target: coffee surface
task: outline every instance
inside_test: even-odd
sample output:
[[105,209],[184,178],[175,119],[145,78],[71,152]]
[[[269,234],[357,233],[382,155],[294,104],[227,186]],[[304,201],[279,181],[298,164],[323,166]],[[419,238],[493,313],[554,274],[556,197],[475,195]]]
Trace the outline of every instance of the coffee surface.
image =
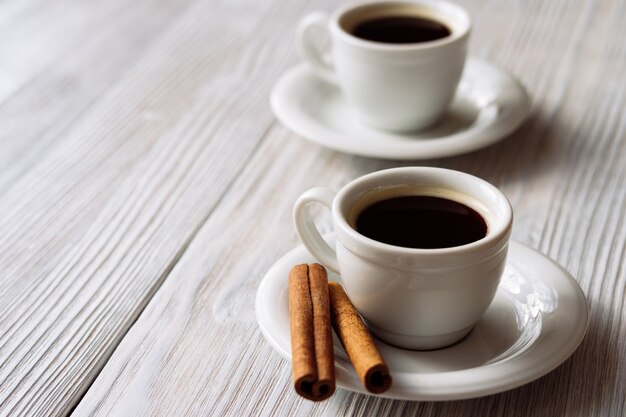
[[451,33],[448,27],[439,22],[425,18],[408,16],[391,16],[389,17],[380,17],[364,21],[356,25],[352,32],[354,36],[370,41],[386,43],[396,43],[400,44],[426,42],[448,37]]
[[473,209],[461,203],[443,198],[428,196],[401,196],[377,202],[365,208],[358,216],[356,220],[356,231],[367,237],[385,243],[401,247],[429,249],[453,247],[470,243],[485,237],[487,233],[487,224],[480,214]]

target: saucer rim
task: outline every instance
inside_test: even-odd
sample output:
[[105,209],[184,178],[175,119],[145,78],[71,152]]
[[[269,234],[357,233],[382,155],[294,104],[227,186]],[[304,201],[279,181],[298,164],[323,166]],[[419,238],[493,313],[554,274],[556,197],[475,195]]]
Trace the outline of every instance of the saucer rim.
[[[493,82],[500,85],[499,90],[504,93],[497,96],[502,102],[500,108],[489,102],[480,107],[479,115],[493,107],[496,113],[489,122],[477,127],[464,129],[451,135],[420,140],[418,131],[415,138],[409,140],[393,132],[381,131],[384,135],[390,135],[403,140],[373,149],[367,146],[357,147],[350,143],[355,139],[346,140],[346,134],[335,130],[306,113],[299,111],[289,98],[295,96],[291,87],[302,76],[318,78],[312,70],[304,63],[300,63],[288,69],[278,80],[273,87],[270,96],[270,104],[275,117],[290,130],[307,140],[329,149],[352,155],[391,160],[420,160],[455,156],[475,151],[499,142],[519,128],[529,118],[531,107],[531,97],[520,81],[507,71],[488,61],[474,57],[468,57],[461,81],[466,77],[467,68],[474,66],[485,66],[499,75],[500,80]],[[455,139],[453,143],[448,143],[451,139]],[[464,94],[462,88],[460,94]],[[506,88],[501,85],[507,84]]]
[[[573,290],[573,296],[569,308],[580,317],[575,327],[565,335],[559,326],[553,327],[551,332],[533,343],[531,347],[520,354],[500,362],[484,364],[471,368],[454,371],[420,373],[408,371],[393,371],[394,383],[390,390],[377,396],[393,399],[420,401],[442,401],[474,398],[498,393],[522,386],[543,376],[555,369],[574,353],[584,338],[589,324],[589,305],[585,296],[577,281],[560,265],[538,251],[522,243],[510,240],[509,254],[524,251],[547,262],[558,273],[556,278],[549,274],[545,274],[547,280],[553,283],[559,281],[560,286],[567,285],[566,289],[561,288],[560,296],[566,290]],[[271,319],[266,299],[272,299],[264,296],[271,281],[271,277],[277,274],[275,270],[284,268],[283,264],[293,257],[303,257],[302,253],[310,255],[303,246],[299,245],[283,255],[269,268],[258,288],[255,303],[255,312],[258,325],[267,342],[285,359],[291,360],[291,355],[275,338],[266,321]],[[337,387],[364,394],[375,395],[366,391],[347,360],[336,356],[335,360]],[[475,373],[471,386],[463,382],[452,383],[456,376],[466,376]],[[541,348],[548,348],[554,340],[560,341],[558,351],[552,346],[551,355],[547,355]],[[432,385],[432,381],[443,379],[447,382]],[[325,239],[334,239],[334,233],[325,234]]]

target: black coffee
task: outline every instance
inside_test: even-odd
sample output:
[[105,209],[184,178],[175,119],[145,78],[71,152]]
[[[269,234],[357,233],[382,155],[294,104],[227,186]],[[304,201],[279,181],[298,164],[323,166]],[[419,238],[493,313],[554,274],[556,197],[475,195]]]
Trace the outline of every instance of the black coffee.
[[427,196],[402,196],[377,202],[364,209],[358,216],[356,222],[356,230],[363,235],[377,241],[401,247],[431,249],[452,247],[467,244],[478,240],[486,236],[487,230],[487,225],[484,219],[473,209],[461,203],[443,198]]
[[356,25],[352,32],[354,36],[370,41],[386,43],[415,43],[432,41],[449,36],[452,32],[445,25],[436,21],[420,17],[402,16],[389,16],[376,18],[364,21]]

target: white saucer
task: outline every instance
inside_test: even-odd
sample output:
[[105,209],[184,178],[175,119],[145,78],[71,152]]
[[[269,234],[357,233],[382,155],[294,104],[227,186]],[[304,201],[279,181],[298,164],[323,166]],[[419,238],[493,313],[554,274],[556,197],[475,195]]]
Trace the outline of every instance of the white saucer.
[[271,104],[276,117],[291,130],[308,139],[323,146],[346,153],[385,159],[422,159],[452,156],[472,151],[497,142],[515,130],[529,116],[530,98],[521,84],[507,72],[486,61],[472,58],[467,62],[457,94],[449,110],[440,122],[429,130],[412,133],[396,133],[377,130],[359,123],[337,86],[319,78],[304,64],[298,65],[284,74],[275,86],[271,95]]
[[[523,385],[553,370],[574,352],[586,332],[589,310],[584,294],[575,280],[561,267],[540,253],[517,242],[511,242],[506,270],[494,301],[480,321],[465,339],[452,347],[434,351],[412,351],[400,349],[376,340],[376,344],[389,367],[393,380],[392,388],[380,396],[397,399],[427,401],[464,399],[497,393]],[[258,290],[255,305],[258,323],[267,341],[285,358],[291,360],[288,307],[288,275],[292,265],[315,262],[314,258],[301,246],[280,258],[266,274]],[[351,391],[367,393],[355,374],[339,342],[335,339],[336,373],[338,386]],[[341,281],[337,275],[329,273],[330,280]]]

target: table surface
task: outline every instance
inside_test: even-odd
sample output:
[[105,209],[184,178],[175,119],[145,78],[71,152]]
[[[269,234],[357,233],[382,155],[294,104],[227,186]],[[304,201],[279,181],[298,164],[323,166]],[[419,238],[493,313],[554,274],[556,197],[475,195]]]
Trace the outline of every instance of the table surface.
[[[275,121],[269,106],[269,91],[280,75],[299,61],[294,44],[295,25],[307,11],[335,9],[336,1],[209,0],[116,0],[85,2],[73,0],[7,0],[0,3],[0,323],[0,416],[127,415],[191,416],[300,415],[530,416],[625,416],[626,368],[626,35],[626,2],[615,0],[463,1],[476,21],[469,51],[506,69],[520,79],[534,98],[529,122],[501,143],[464,156],[424,161],[382,161],[338,153],[307,142]],[[265,341],[255,322],[254,298],[263,275],[280,256],[298,244],[289,213],[298,194],[317,184],[337,189],[353,178],[378,169],[411,165],[448,167],[477,175],[500,187],[512,202],[516,216],[513,237],[560,262],[578,280],[592,307],[588,334],[574,355],[555,371],[518,389],[478,399],[437,403],[393,401],[339,390],[330,400],[317,404],[299,398],[293,392],[289,365]],[[322,214],[321,223],[328,229],[328,215]]]

